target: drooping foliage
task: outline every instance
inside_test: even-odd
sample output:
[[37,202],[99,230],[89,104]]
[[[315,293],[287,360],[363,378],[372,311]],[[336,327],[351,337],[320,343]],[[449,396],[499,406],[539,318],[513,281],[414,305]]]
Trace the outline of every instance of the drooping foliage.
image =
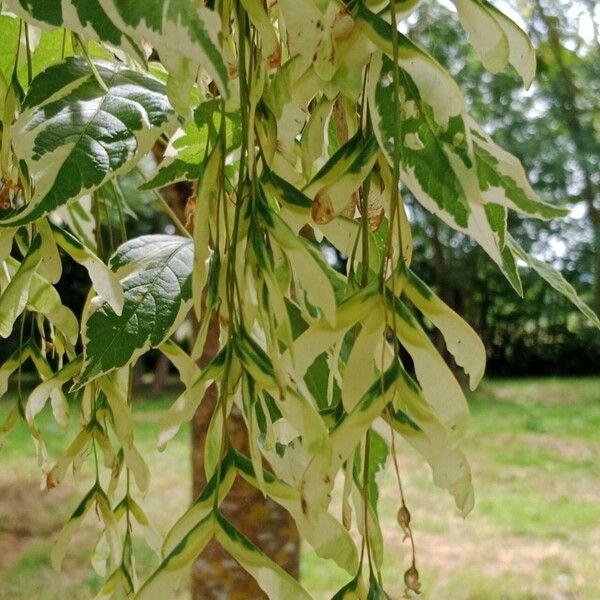
[[[29,359],[43,380],[26,399],[20,396],[0,434],[3,438],[21,418],[33,436],[46,487],[56,486],[89,455],[99,456],[95,481],[58,538],[52,561],[58,566],[78,525],[93,509],[102,518],[108,552],[101,568],[107,579],[98,597],[119,593],[147,599],[166,598],[199,553],[213,538],[254,577],[271,599],[309,598],[307,591],[226,521],[218,508],[239,476],[289,511],[302,535],[320,557],[334,560],[348,572],[349,582],[334,598],[384,598],[381,570],[384,549],[377,511],[377,472],[394,452],[394,435],[403,436],[430,464],[434,482],[449,492],[464,515],[472,509],[474,496],[469,465],[460,445],[468,426],[468,408],[463,391],[422,326],[423,318],[437,328],[474,389],[485,371],[485,349],[470,326],[444,304],[411,268],[411,227],[399,188],[404,184],[427,210],[480,245],[520,294],[519,262],[529,265],[600,323],[560,276],[518,247],[507,230],[507,211],[545,220],[564,213],[536,197],[518,160],[498,147],[466,111],[463,95],[449,73],[397,27],[416,8],[418,1],[250,0],[170,1],[7,0],[0,18],[0,36],[14,51],[0,54],[1,177],[0,238],[0,335],[5,339],[32,315],[31,335],[0,369],[0,393]],[[157,443],[163,449],[197,409],[209,384],[217,384],[219,397],[207,435],[205,454],[206,488],[161,542],[147,535],[162,562],[146,582],[136,581],[132,537],[151,529],[139,498],[148,490],[150,469],[136,448],[131,406],[131,368],[152,347],[164,353],[179,371],[185,390],[163,417]],[[113,183],[159,145],[166,156],[142,188],[155,191],[180,181],[192,182],[187,228],[176,235],[146,235],[123,242],[104,263],[98,233],[100,209],[122,218],[123,205]],[[525,33],[486,0],[454,0],[458,14],[485,66],[494,73],[512,64],[528,87],[535,73],[535,53]],[[79,398],[81,428],[62,456],[49,457],[35,419],[49,399],[59,425],[66,423],[66,386]],[[92,287],[80,319],[63,305],[54,287],[61,276],[61,252],[87,268]],[[242,412],[250,436],[248,457],[230,446],[225,421],[235,405]],[[194,347],[188,354],[170,339],[192,310],[200,323]],[[197,366],[212,317],[220,323],[220,350],[203,370]],[[321,239],[348,258],[345,273],[336,272],[319,249]],[[407,594],[420,588],[413,555],[405,577]],[[332,490],[343,479],[340,521],[332,504]],[[399,521],[410,535],[410,515],[402,502]],[[355,526],[363,541],[357,546],[350,532]]]

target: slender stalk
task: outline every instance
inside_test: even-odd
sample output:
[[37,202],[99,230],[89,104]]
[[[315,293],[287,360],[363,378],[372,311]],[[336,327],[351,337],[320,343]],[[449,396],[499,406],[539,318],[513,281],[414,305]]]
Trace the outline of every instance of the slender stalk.
[[27,61],[27,70],[28,86],[30,86],[33,78],[32,55],[29,36],[29,28],[28,24],[24,21],[24,34],[26,47]]

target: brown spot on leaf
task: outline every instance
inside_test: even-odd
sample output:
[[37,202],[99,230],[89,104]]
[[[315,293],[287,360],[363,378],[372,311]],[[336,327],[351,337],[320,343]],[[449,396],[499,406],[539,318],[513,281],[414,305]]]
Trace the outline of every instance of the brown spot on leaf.
[[304,497],[302,495],[301,500],[301,509],[304,515],[307,516],[308,514],[308,506],[306,501]]
[[187,200],[185,209],[187,216],[185,226],[188,231],[193,231],[194,227],[194,221],[196,206],[196,197],[192,195]]
[[278,69],[281,65],[281,47],[279,44],[276,51],[271,54],[268,58],[267,64],[269,69]]
[[55,473],[53,468],[47,475],[46,480],[46,490],[50,490],[58,486],[60,482],[55,478]]
[[335,212],[330,198],[326,191],[321,191],[316,196],[313,202],[312,209],[312,217],[315,223],[320,224],[325,224],[331,221],[335,216]]

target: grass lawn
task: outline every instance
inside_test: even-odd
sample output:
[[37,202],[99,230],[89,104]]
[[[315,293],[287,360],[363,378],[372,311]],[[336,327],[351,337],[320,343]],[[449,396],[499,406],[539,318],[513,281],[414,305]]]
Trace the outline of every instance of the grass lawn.
[[[477,497],[475,509],[465,521],[457,512],[450,497],[431,485],[429,469],[406,444],[399,444],[399,458],[417,546],[417,558],[425,589],[421,598],[448,600],[599,600],[600,590],[600,378],[488,381],[470,399],[473,418],[470,434],[464,448],[472,464]],[[60,487],[49,492],[41,491],[32,442],[21,424],[8,438],[0,456],[0,599],[81,600],[91,598],[102,580],[90,568],[89,553],[99,531],[91,515],[71,543],[61,573],[54,573],[48,562],[54,537],[91,483],[91,473],[84,469],[76,483],[70,476]],[[135,405],[137,444],[154,472],[151,491],[145,502],[148,512],[163,534],[189,503],[189,430],[184,428],[163,454],[154,449],[160,412],[172,398],[166,397]],[[402,578],[409,552],[394,518],[400,502],[391,469],[385,476],[380,502],[387,556],[384,568],[388,591],[393,599],[402,596]],[[316,600],[327,600],[347,578],[331,562],[318,559],[309,548],[302,549],[302,581]],[[46,412],[38,419],[52,457],[57,457],[69,440]],[[150,551],[141,544],[138,562],[142,576],[157,564]],[[0,423],[5,418],[12,400],[9,396],[0,401]],[[190,598],[184,584],[176,598]]]

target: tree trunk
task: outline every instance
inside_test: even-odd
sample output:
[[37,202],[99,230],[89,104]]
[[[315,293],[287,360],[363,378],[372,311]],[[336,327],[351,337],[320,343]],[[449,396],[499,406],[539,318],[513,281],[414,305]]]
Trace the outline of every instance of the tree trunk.
[[154,379],[152,384],[151,393],[153,397],[163,394],[167,384],[170,366],[170,361],[164,354],[160,353],[157,358],[156,364],[154,370]]
[[[221,511],[228,520],[279,565],[296,578],[299,572],[299,536],[293,520],[287,511],[269,499],[265,499],[260,492],[238,477],[227,497],[221,505]],[[256,583],[214,540],[207,547],[194,564],[192,572],[192,600],[255,600],[267,597]],[[192,422],[192,451],[193,493],[195,498],[206,484],[204,468],[204,448],[207,429],[217,400],[217,387],[210,386]],[[249,456],[247,430],[241,413],[234,407],[228,423],[232,444],[240,451]],[[218,351],[219,340],[218,319],[212,318],[204,352],[199,362],[202,368]]]

